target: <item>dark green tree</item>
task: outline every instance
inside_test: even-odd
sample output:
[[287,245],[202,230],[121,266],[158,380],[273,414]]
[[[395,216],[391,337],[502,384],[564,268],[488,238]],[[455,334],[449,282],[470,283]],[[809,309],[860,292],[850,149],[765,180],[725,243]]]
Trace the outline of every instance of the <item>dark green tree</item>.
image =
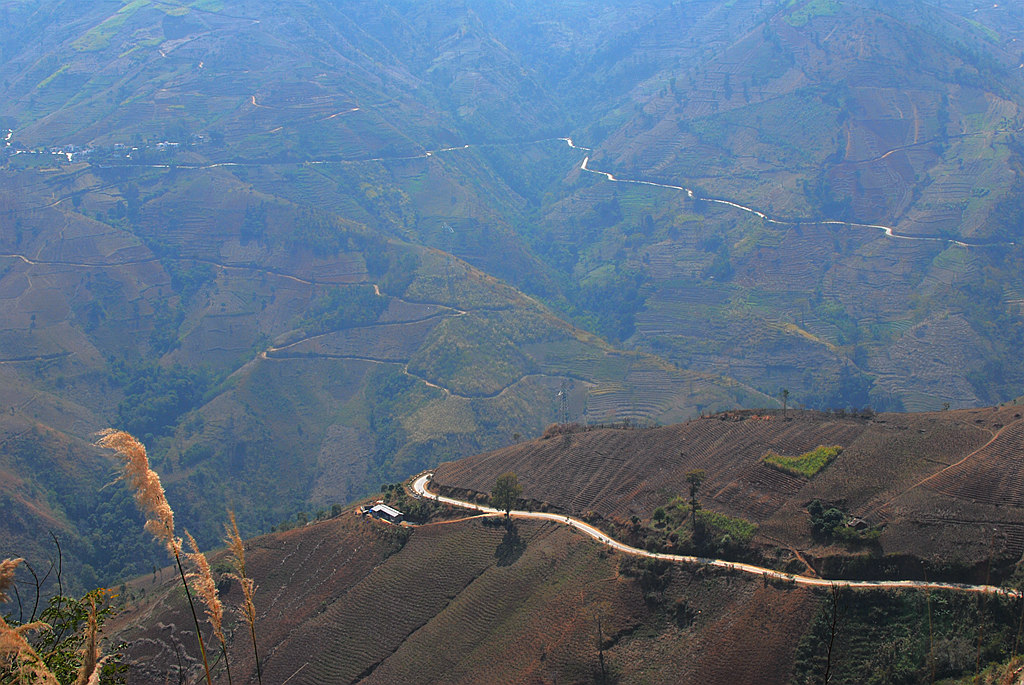
[[491,502],[494,507],[505,511],[506,515],[506,519],[509,519],[511,510],[519,498],[522,492],[522,488],[515,473],[511,472],[507,472],[498,477],[491,493]]
[[695,470],[687,473],[686,478],[689,488],[692,524],[693,524],[695,534],[697,530],[696,514],[700,507],[699,501],[696,496],[702,483],[706,476],[705,470]]

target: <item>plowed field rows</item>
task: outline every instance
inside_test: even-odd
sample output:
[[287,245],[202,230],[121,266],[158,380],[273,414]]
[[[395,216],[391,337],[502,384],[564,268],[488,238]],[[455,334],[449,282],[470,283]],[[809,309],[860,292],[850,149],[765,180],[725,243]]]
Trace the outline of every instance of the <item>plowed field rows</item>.
[[768,449],[787,455],[798,455],[822,444],[850,444],[865,430],[866,423],[854,420],[812,422],[800,421],[782,422],[776,417],[770,420],[726,421],[707,418],[669,427],[637,431],[595,430],[516,446],[439,467],[434,481],[441,485],[488,492],[497,473],[515,471],[524,487],[524,497],[548,502],[574,512],[596,511],[607,517],[649,516],[652,509],[673,496],[687,493],[686,473],[701,468],[708,474],[703,490],[722,508],[759,520],[771,514],[804,485],[804,480],[763,467],[759,460]]
[[702,637],[702,648],[696,664],[695,680],[710,685],[730,685],[734,683],[783,681],[792,667],[792,653],[785,642],[785,635],[800,634],[804,629],[813,605],[813,594],[806,591],[788,592],[762,586],[750,593],[748,585],[742,599],[731,604],[708,629]]
[[442,319],[438,317],[424,321],[407,323],[384,324],[354,328],[331,332],[288,347],[280,350],[269,352],[268,356],[279,358],[310,356],[363,357],[372,359],[392,361],[408,361],[423,344],[427,337]]
[[708,260],[705,254],[678,244],[673,243],[663,245],[659,244],[651,247],[646,254],[648,258],[647,268],[653,280],[662,281],[684,277],[691,278],[697,275]]
[[[806,503],[815,498],[836,503],[855,516],[886,525],[881,545],[886,553],[911,553],[939,560],[976,535],[977,525],[926,523],[941,518],[991,523],[1004,535],[1007,554],[1024,553],[1024,526],[1013,512],[1024,508],[1024,421],[1017,406],[998,409],[968,410],[917,415],[885,414],[868,419],[791,411],[784,421],[780,411],[764,417],[748,412],[725,414],[668,427],[636,430],[596,429],[529,442],[439,466],[433,479],[437,485],[464,491],[489,492],[498,474],[511,470],[518,475],[524,497],[579,516],[591,511],[613,521],[626,522],[634,515],[644,519],[675,497],[688,497],[687,473],[699,469],[707,473],[698,497],[705,508],[759,523],[763,539],[811,549],[817,544],[810,533]],[[838,459],[810,480],[765,467],[760,461],[767,450],[794,457],[824,444],[845,447]],[[932,480],[924,480],[977,451],[976,455]],[[982,450],[988,440],[1005,425],[1004,433]],[[922,542],[922,525],[927,531],[927,544]]]
[[[268,663],[281,672],[292,667],[291,652],[277,649],[334,598],[345,594],[393,552],[395,546],[364,520],[349,516],[344,518],[251,540],[246,543],[248,574],[257,579],[258,589],[255,598],[261,654],[265,675]],[[126,633],[132,647],[127,651],[133,664],[131,683],[164,682],[166,674],[176,672],[181,645],[188,655],[198,655],[187,607],[176,573],[169,568],[161,572],[162,585],[153,589],[148,581],[138,581],[150,598],[148,604],[132,609],[117,619],[124,625],[143,626],[142,632]],[[230,652],[233,676],[241,683],[256,679],[251,644],[240,638],[232,642]],[[238,583],[232,583],[222,598],[230,615],[224,626],[235,625],[234,608],[242,602]],[[198,682],[201,678],[201,663],[185,655],[186,667],[191,669],[187,682]],[[233,627],[238,634],[244,634],[244,628]],[[218,559],[210,558],[215,567]]]
[[[599,559],[597,548],[570,532],[550,523],[543,526],[519,525],[520,533],[529,538],[522,556],[512,565],[494,565],[487,569],[432,621],[414,634],[372,674],[367,683],[479,683],[481,673],[488,673],[488,683],[529,682],[531,672],[566,672],[573,664],[592,659],[589,605],[599,598],[606,603],[605,623],[610,633],[629,623],[634,606],[623,606],[623,595],[637,595],[631,584],[606,582],[615,578],[615,561]],[[492,672],[495,663],[508,665],[499,673]]]
[[931,489],[953,497],[968,499],[972,501],[995,506],[1024,507],[1024,421],[1018,421],[1007,427],[989,444],[962,462],[944,471],[925,485]]
[[494,552],[504,531],[468,525],[424,528],[416,533],[401,551],[376,568],[345,594],[322,607],[319,616],[305,622],[289,635],[289,642],[303,645],[304,663],[283,654],[279,660],[268,659],[264,672],[271,682],[282,682],[291,677],[291,683],[347,683],[370,671],[397,648],[407,637],[437,614],[494,560]]
[[396,298],[391,298],[388,302],[388,306],[378,321],[382,323],[393,323],[419,321],[433,317],[439,314],[452,312],[450,310],[439,305],[422,303],[409,302]]

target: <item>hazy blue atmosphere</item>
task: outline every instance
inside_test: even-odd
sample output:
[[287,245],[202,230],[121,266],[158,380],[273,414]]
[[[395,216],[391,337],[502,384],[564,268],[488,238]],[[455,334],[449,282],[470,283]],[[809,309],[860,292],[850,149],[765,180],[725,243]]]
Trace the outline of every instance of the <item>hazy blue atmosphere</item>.
[[[976,559],[1003,555],[1000,582],[1011,577],[1024,531],[1015,480],[963,492],[928,470],[924,458],[945,469],[1006,436],[1006,456],[1024,454],[1012,411],[996,408],[1024,395],[1024,4],[917,0],[336,0],[0,0],[0,557],[51,558],[51,531],[62,541],[64,583],[77,594],[164,567],[171,559],[146,531],[129,486],[116,482],[116,459],[94,445],[97,431],[114,426],[141,439],[178,520],[206,549],[219,545],[230,508],[245,536],[296,529],[377,493],[439,464],[494,451],[503,457],[448,472],[448,494],[485,493],[504,469],[518,472],[530,507],[601,517],[637,546],[768,561],[745,545],[776,545],[786,571],[802,573],[845,545],[862,556],[889,555],[894,578],[923,557],[956,581],[986,583]],[[661,604],[672,584],[637,568],[647,599],[608,599],[612,641],[622,665],[641,663],[622,641],[642,624],[687,630],[690,605]],[[655,428],[720,414],[795,419],[788,430],[665,437]],[[998,555],[965,533],[937,533],[934,558],[894,524],[904,516],[920,525],[1009,525]],[[318,671],[312,682],[413,682],[409,672],[372,661],[350,672]],[[796,632],[777,668],[787,682],[818,682],[804,633]],[[522,549],[584,555],[578,539],[524,522]],[[809,631],[812,596],[784,603],[766,591],[757,601]],[[556,658],[562,681],[533,662],[517,682],[602,682]],[[953,503],[885,508],[919,481],[935,485]],[[661,437],[609,438],[573,452],[596,425],[649,429]],[[592,456],[643,450],[670,456],[613,471]],[[706,469],[706,509],[751,525],[702,518],[685,475]],[[843,495],[824,489],[805,464],[836,457]],[[476,651],[440,681],[470,683],[493,654]],[[466,559],[466,568],[518,559],[520,539],[492,529],[506,556]],[[704,464],[726,446],[768,475]],[[994,616],[988,663],[1002,663],[1011,631]],[[365,542],[385,558],[427,544],[419,531],[407,542]],[[942,677],[963,678],[977,665],[973,653],[951,660]],[[877,676],[846,670],[842,682],[926,682]],[[604,682],[642,682],[631,666],[606,674]],[[715,541],[678,542],[705,525],[721,533]],[[662,507],[656,533],[636,529]],[[890,427],[902,437],[872,432],[884,412]],[[862,451],[824,453],[859,440]],[[788,538],[798,510],[803,538]],[[567,453],[538,455],[557,441]],[[928,675],[920,658],[906,672]]]

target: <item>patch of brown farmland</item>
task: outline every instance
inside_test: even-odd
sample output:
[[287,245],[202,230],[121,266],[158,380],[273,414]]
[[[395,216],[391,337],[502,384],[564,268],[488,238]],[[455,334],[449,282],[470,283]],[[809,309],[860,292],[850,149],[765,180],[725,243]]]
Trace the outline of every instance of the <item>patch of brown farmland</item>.
[[766,586],[758,579],[689,572],[677,570],[666,593],[667,606],[684,605],[689,613],[689,620],[672,620],[655,633],[644,634],[639,631],[615,651],[613,664],[622,682],[681,683],[706,683],[710,685],[731,685],[735,683],[790,683],[796,646],[817,608],[816,594],[809,589]]
[[[513,683],[571,681],[594,661],[593,648],[596,616],[601,615],[608,636],[630,631],[651,617],[635,581],[618,576],[618,558],[607,554],[589,539],[556,524],[531,522],[518,525],[519,549],[502,555],[505,529],[475,521],[417,528],[399,551],[393,538],[399,529],[350,516],[249,541],[249,571],[257,581],[258,630],[264,682],[314,683],[387,682],[478,682]],[[186,682],[197,682],[203,677],[186,604],[171,568],[162,571],[159,582],[146,576],[132,583],[137,602],[115,620],[118,637],[130,640],[131,682],[161,682],[167,677],[176,681],[179,656],[188,670]],[[232,678],[237,682],[256,681],[248,633],[229,610],[228,619]],[[239,602],[237,585],[222,596],[230,608]],[[222,667],[215,665],[215,680],[227,681]]]
[[701,468],[708,474],[702,490],[724,509],[763,519],[803,485],[800,479],[770,470],[760,464],[760,459],[768,449],[785,454],[800,454],[823,443],[848,444],[864,430],[867,423],[853,419],[832,420],[800,419],[785,422],[778,417],[760,421],[749,417],[744,420],[701,419],[663,428],[639,430],[599,429],[517,445],[438,467],[434,481],[443,486],[488,492],[497,474],[510,470],[517,473],[525,491],[522,495],[574,513],[593,511],[609,518],[627,518],[634,514],[644,517],[672,496],[687,493],[686,473]]
[[770,420],[738,420],[700,419],[669,427],[641,430],[601,429],[538,440],[439,466],[434,482],[443,486],[488,492],[497,474],[514,470],[524,487],[523,496],[572,512],[594,511],[608,518],[627,518],[634,514],[644,517],[670,497],[687,493],[686,473],[702,468],[708,476],[701,490],[722,507],[762,519],[802,487],[803,480],[765,468],[759,461],[768,449],[784,454],[799,454],[822,444],[849,444],[864,431],[868,423],[853,419],[825,420],[803,417],[788,422],[773,416]]
[[1004,428],[986,445],[962,461],[944,470],[923,485],[933,490],[951,496],[994,506],[1024,507],[1024,420],[1017,420]]
[[[869,419],[791,411],[785,421],[778,412],[765,417],[749,412],[738,412],[667,427],[640,430],[596,429],[516,445],[439,466],[433,482],[456,491],[488,492],[498,474],[513,470],[524,487],[523,497],[575,515],[593,511],[609,519],[627,520],[632,515],[648,518],[653,509],[677,496],[688,496],[686,473],[701,468],[707,474],[699,496],[705,507],[761,523],[762,535],[806,548],[813,545],[805,505],[815,498],[837,503],[855,515],[878,518],[886,503],[915,488],[921,481],[972,455],[1006,425],[1006,434],[947,475],[933,479],[958,501],[968,506],[990,500],[1007,503],[1020,493],[1021,476],[1015,460],[1024,460],[1021,444],[1024,428],[1010,428],[1017,407],[918,414],[883,414]],[[810,480],[771,470],[759,461],[768,450],[795,456],[826,443],[845,447],[837,461]],[[990,461],[985,482],[994,483],[983,495],[977,492],[979,486],[956,477],[966,467],[977,469]],[[910,538],[905,530],[892,540]],[[901,522],[883,517],[891,526]]]
[[[248,542],[250,572],[257,580],[258,634],[265,682],[314,683],[476,683],[517,684],[593,682],[599,667],[596,643],[600,618],[608,669],[625,682],[787,682],[794,651],[810,613],[812,596],[807,590],[766,586],[758,579],[673,568],[666,589],[651,603],[645,602],[637,580],[620,574],[621,555],[610,553],[579,533],[551,523],[519,522],[519,550],[503,556],[504,528],[471,521],[415,529],[400,551],[393,540],[395,528],[349,516]],[[176,681],[179,656],[187,668],[186,683],[203,679],[184,598],[170,569],[164,569],[158,582],[146,576],[131,584],[137,601],[114,622],[130,644],[131,683]],[[236,683],[256,681],[248,634],[229,609],[227,620],[233,678]],[[230,608],[238,604],[238,586],[226,589],[223,598]],[[690,620],[676,621],[675,606],[689,607]],[[216,682],[227,682],[220,664],[214,667]]]
[[[350,516],[247,541],[247,573],[256,580],[257,632],[265,676],[291,669],[295,650],[290,646],[296,635],[327,606],[350,591],[393,552],[396,544],[378,531],[374,523]],[[126,655],[132,664],[130,683],[163,682],[165,676],[176,673],[179,656],[188,672],[186,682],[199,682],[202,667],[192,624],[175,568],[162,569],[158,578],[142,577],[132,584],[133,594],[143,596],[118,617],[113,627],[130,645]],[[234,608],[241,604],[241,591],[236,583],[221,588],[227,611],[225,626],[234,625],[229,648],[233,678],[241,682],[255,681],[255,668],[249,636]],[[204,624],[204,638],[209,646],[214,638]],[[215,570],[220,557],[210,556]]]
[[493,683],[592,682],[587,677],[597,666],[596,644],[598,616],[602,622],[602,630],[607,637],[629,632],[651,618],[635,582],[617,575],[617,559],[603,554],[599,545],[558,525],[519,525],[524,535],[532,528],[540,529],[530,536],[522,555],[510,565],[493,563],[440,612],[402,644],[365,682],[370,683]]

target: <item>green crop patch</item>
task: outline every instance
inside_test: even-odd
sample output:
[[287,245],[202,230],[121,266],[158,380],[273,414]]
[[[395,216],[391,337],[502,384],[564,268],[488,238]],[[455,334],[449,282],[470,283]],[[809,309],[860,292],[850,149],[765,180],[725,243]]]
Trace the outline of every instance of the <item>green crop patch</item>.
[[149,4],[148,0],[134,0],[120,9],[114,14],[108,17],[101,23],[72,43],[72,48],[80,52],[96,52],[107,48],[112,38],[125,24],[132,15],[141,8]]
[[835,459],[842,451],[842,447],[838,445],[831,446],[820,446],[813,450],[796,457],[784,456],[770,451],[763,456],[762,462],[771,467],[792,475],[812,478]]
[[839,7],[839,3],[834,0],[813,0],[802,7],[790,13],[785,19],[791,26],[798,27],[804,26],[812,19],[819,16],[834,16],[838,11]]
[[699,510],[696,515],[697,520],[704,526],[705,534],[715,540],[720,548],[726,548],[730,543],[742,547],[748,545],[756,533],[758,528],[756,524],[745,519],[731,516],[721,513],[708,510]]

